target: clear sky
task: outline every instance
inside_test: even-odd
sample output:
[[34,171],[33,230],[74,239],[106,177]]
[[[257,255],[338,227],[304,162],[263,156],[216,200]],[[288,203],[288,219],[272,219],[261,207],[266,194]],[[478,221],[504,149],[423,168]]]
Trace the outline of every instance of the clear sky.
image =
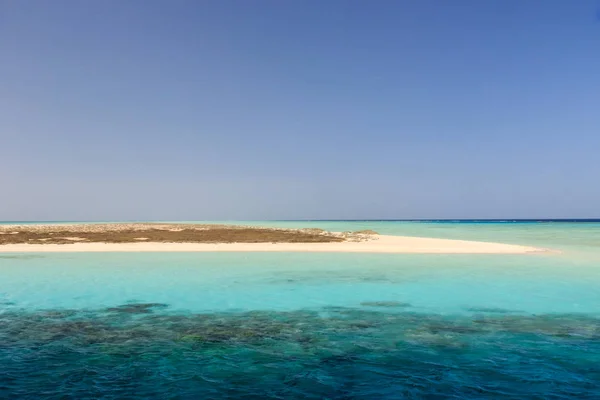
[[0,220],[95,220],[148,219],[204,220],[208,219],[519,218],[600,217],[600,2],[591,0],[438,0],[391,1],[335,0],[88,1],[0,0]]

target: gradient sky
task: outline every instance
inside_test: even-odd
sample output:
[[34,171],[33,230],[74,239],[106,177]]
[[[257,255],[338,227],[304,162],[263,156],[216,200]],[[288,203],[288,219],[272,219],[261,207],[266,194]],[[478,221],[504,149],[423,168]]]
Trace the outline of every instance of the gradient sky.
[[114,1],[0,0],[0,220],[154,220],[432,218],[551,218],[600,216],[600,2],[581,0],[364,1],[360,0]]

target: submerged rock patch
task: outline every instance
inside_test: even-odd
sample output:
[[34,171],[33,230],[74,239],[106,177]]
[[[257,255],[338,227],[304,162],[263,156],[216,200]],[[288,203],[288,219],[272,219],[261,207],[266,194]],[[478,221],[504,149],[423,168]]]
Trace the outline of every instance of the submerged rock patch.
[[503,314],[518,313],[521,311],[500,308],[490,307],[468,307],[466,310],[471,312],[488,313]]
[[410,303],[395,301],[372,301],[370,302],[364,302],[360,303],[361,306],[372,307],[396,307],[400,308],[401,307],[411,307]]
[[169,305],[162,303],[130,303],[122,305],[115,307],[107,308],[107,311],[112,312],[130,313],[134,314],[149,313],[153,312],[153,309],[167,308]]

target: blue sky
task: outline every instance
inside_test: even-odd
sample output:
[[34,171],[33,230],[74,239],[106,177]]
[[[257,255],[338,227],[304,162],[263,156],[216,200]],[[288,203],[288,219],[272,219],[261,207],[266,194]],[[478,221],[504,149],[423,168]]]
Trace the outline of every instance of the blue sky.
[[0,0],[0,220],[238,219],[369,218],[545,218],[600,217],[600,2],[583,0],[327,1],[14,1]]

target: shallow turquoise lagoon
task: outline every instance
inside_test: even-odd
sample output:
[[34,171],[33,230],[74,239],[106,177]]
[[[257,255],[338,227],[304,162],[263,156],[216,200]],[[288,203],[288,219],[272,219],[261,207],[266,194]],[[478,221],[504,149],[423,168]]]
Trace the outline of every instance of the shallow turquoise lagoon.
[[[498,241],[561,249],[561,254],[503,255],[411,255],[275,253],[124,253],[0,254],[0,398],[145,398],[334,398],[355,399],[438,398],[600,398],[600,224],[430,224],[378,222],[317,222],[304,224],[336,230],[376,229],[380,233]],[[279,226],[296,226],[300,223],[273,223]]]

